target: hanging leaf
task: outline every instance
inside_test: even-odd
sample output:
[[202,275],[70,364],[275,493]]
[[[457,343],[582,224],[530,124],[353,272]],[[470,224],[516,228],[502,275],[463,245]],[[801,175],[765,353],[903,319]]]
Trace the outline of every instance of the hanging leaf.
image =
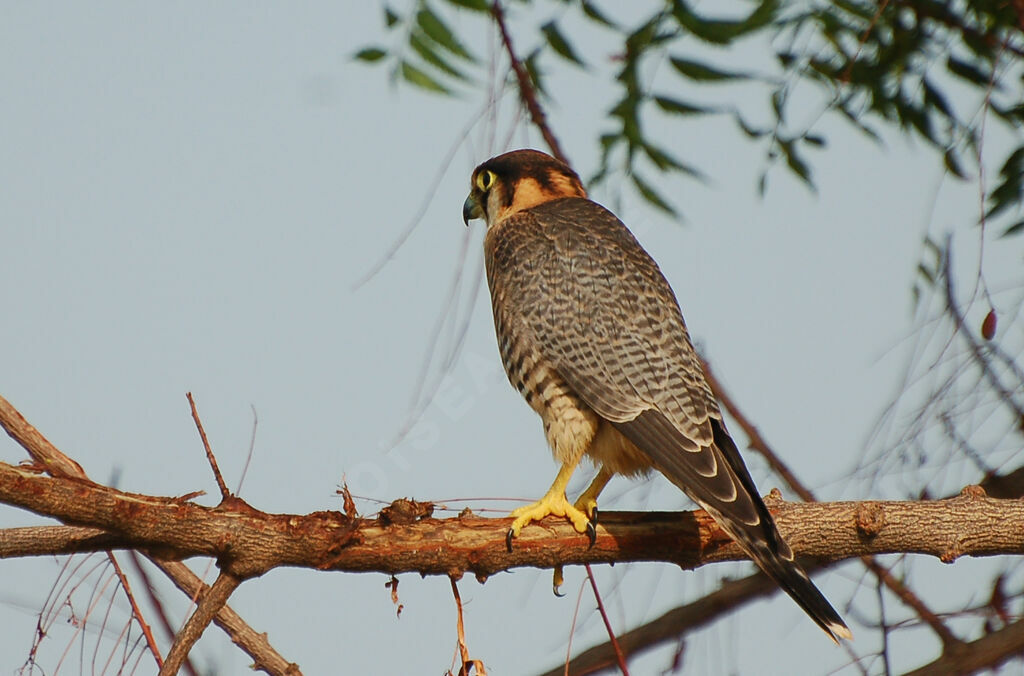
[[946,150],[943,155],[944,164],[949,171],[958,178],[962,180],[966,180],[967,176],[960,165],[959,160],[953,148],[951,147]]
[[1000,183],[990,192],[988,201],[992,205],[987,213],[985,218],[992,218],[1010,207],[1020,205],[1024,199],[1024,144],[1016,149],[1008,156],[1000,170]]
[[689,103],[677,99],[661,96],[654,96],[653,99],[658,106],[664,111],[670,113],[680,115],[689,115],[704,114],[718,112],[716,109]]
[[672,14],[683,28],[696,37],[712,44],[725,45],[742,36],[769,25],[775,19],[780,5],[777,0],[765,0],[747,18],[739,20],[721,20],[707,19],[698,15],[692,11],[684,0],[675,0],[672,4]]
[[815,190],[809,167],[803,159],[798,155],[793,141],[778,139],[778,146],[786,158],[786,162],[790,169],[811,189]]
[[437,80],[418,67],[408,62],[404,61],[400,65],[400,71],[402,78],[411,84],[425,90],[446,95],[452,95],[451,91]]
[[676,216],[676,210],[666,201],[648,184],[634,173],[631,177],[634,184],[638,191],[645,200],[659,209],[672,216]]
[[432,43],[428,42],[425,36],[418,30],[415,29],[410,32],[409,39],[409,45],[425,62],[452,77],[464,81],[468,79],[465,74],[457,69],[449,63],[431,47]]
[[678,57],[671,57],[670,62],[677,71],[685,77],[689,79],[701,82],[717,82],[740,79],[745,79],[747,75],[740,73],[722,70],[714,67],[691,60]]
[[984,72],[975,66],[950,55],[947,58],[947,69],[953,74],[967,81],[977,85],[987,86],[991,79],[991,75]]
[[599,24],[609,28],[618,29],[617,25],[609,19],[591,2],[584,0],[581,4],[582,10],[587,17]]
[[1003,237],[1007,237],[1014,236],[1019,234],[1024,233],[1024,220],[1021,220],[1008,227],[1000,236]]
[[562,34],[553,20],[541,26],[541,30],[552,49],[564,59],[581,67],[585,67],[584,62],[580,59],[571,45]]
[[381,48],[373,47],[361,49],[352,57],[357,60],[369,63],[373,63],[379,61],[387,56],[387,51]]
[[446,0],[452,4],[467,9],[478,12],[486,13],[490,13],[490,4],[485,0]]
[[441,19],[425,3],[417,14],[416,19],[417,24],[430,39],[453,54],[467,61],[475,62],[475,58],[459,41],[455,35]]

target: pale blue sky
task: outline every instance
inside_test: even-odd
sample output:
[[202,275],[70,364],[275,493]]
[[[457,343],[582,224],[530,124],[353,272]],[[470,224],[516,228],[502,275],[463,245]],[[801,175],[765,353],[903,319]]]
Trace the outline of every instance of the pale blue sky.
[[[389,84],[384,71],[351,63],[356,48],[384,40],[377,3],[220,3],[187,8],[163,3],[5,3],[0,11],[0,277],[5,297],[0,392],[95,479],[132,491],[174,496],[202,489],[216,494],[183,394],[192,391],[227,480],[237,483],[258,411],[255,454],[240,495],[256,507],[273,513],[341,509],[334,492],[345,474],[354,493],[382,499],[537,498],[555,475],[539,422],[500,372],[486,292],[474,298],[463,352],[419,427],[395,448],[386,450],[407,418],[430,335],[457,267],[465,264],[464,299],[478,280],[482,223],[466,232],[459,215],[472,167],[493,153],[542,141],[532,130],[514,129],[508,104],[496,122],[475,125],[447,168],[441,164],[485,103],[479,91],[451,101]],[[824,498],[900,497],[871,486],[843,487],[842,479],[893,391],[906,354],[900,340],[912,330],[910,290],[923,233],[959,229],[965,252],[976,245],[977,186],[950,184],[930,153],[893,137],[884,149],[825,119],[830,148],[813,156],[817,196],[777,169],[763,201],[754,195],[762,152],[740,140],[731,121],[655,125],[665,145],[713,178],[707,186],[676,179],[660,185],[687,218],[676,226],[612,182],[593,193],[628,222],[673,283],[693,335],[739,403],[799,475]],[[405,611],[397,620],[381,575],[345,575],[278,569],[241,587],[230,603],[305,673],[442,674],[455,648],[455,617],[447,579],[402,575],[399,592]],[[543,670],[562,660],[582,572],[567,569],[566,599],[551,597],[548,571],[527,570],[461,583],[470,649],[496,676]],[[787,598],[752,606],[688,640],[690,673],[827,673],[849,662]],[[598,571],[616,629],[623,631],[713,587],[719,577],[746,574],[750,565],[715,566],[696,574],[647,563]],[[17,669],[29,652],[37,613],[61,569],[61,560],[4,561],[0,592],[0,673]],[[582,175],[592,174],[608,98],[599,76],[567,73],[550,82],[560,95],[550,122]],[[664,479],[640,486],[618,478],[607,490],[602,509],[690,507]],[[223,674],[244,673],[247,660],[213,628],[195,650],[196,661]],[[441,170],[443,175],[417,229],[378,275],[353,289],[415,215]],[[856,591],[854,566],[818,579],[840,609]],[[574,644],[576,652],[605,639],[586,594]],[[898,666],[916,665],[936,648],[923,632],[893,650]],[[72,633],[60,620],[39,655],[47,674],[52,673]],[[494,52],[494,36],[478,19],[458,18],[482,57]],[[961,561],[954,568],[922,565],[931,585],[948,585],[977,563]],[[1020,261],[992,247],[989,270],[1005,279]],[[634,674],[659,673],[671,656],[663,650],[636,661]],[[762,493],[777,485],[757,457],[747,456]],[[41,521],[10,509],[0,510],[0,526]],[[0,459],[19,463],[25,454],[10,441],[0,441]],[[606,64],[599,41],[582,42],[583,53]],[[118,598],[109,627],[121,628],[127,606]],[[854,601],[870,615],[875,592],[867,588]],[[852,628],[871,648],[874,637],[849,612]],[[474,500],[470,507],[508,509],[517,503]],[[78,673],[78,643],[61,673]],[[177,619],[186,611],[181,599],[167,591]],[[808,95],[808,117],[821,106]]]

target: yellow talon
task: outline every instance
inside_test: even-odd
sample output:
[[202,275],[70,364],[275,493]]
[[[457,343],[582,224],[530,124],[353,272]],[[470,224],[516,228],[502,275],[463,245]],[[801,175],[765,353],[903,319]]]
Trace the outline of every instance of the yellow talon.
[[545,495],[534,503],[513,510],[510,515],[514,520],[506,536],[506,547],[511,553],[513,538],[518,536],[524,526],[532,522],[541,520],[550,514],[567,518],[578,532],[588,534],[592,544],[596,537],[596,533],[588,515],[567,501],[565,490],[577,463],[563,463],[555,480]]
[[544,497],[534,503],[516,509],[509,515],[516,518],[510,528],[513,537],[517,537],[523,527],[532,522],[541,520],[550,515],[558,516],[567,518],[578,532],[583,533],[587,532],[589,523],[588,515],[568,502],[564,492],[553,494],[549,491]]

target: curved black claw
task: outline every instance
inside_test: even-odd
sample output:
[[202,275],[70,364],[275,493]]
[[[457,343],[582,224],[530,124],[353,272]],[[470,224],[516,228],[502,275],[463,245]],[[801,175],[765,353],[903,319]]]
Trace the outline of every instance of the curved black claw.
[[514,533],[511,527],[507,532],[505,540],[507,552],[512,554],[513,548],[512,544],[514,536]]
[[587,523],[587,534],[589,542],[589,547],[593,547],[596,542],[597,536],[596,529],[594,520]]
[[598,507],[595,505],[593,508],[593,512],[590,519],[591,524],[596,527],[598,520]]
[[563,566],[559,565],[554,568],[552,589],[555,596],[560,598],[566,596],[560,589],[564,581]]

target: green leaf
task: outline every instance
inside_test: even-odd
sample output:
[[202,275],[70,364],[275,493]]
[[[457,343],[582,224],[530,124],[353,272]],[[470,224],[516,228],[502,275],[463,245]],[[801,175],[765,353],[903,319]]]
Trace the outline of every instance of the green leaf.
[[926,106],[930,106],[938,110],[947,118],[954,119],[955,115],[944,94],[932,85],[930,81],[926,78],[922,78],[921,83],[924,93],[924,102]]
[[417,24],[430,39],[453,54],[467,61],[475,62],[473,55],[461,44],[456,36],[440,18],[425,3],[417,14],[416,19]]
[[766,136],[769,132],[769,130],[763,129],[756,129],[747,124],[737,111],[734,115],[734,118],[741,131],[748,137],[752,139],[758,139]]
[[1008,227],[1000,236],[1003,237],[1008,237],[1018,235],[1024,232],[1024,220],[1021,220]]
[[523,64],[534,88],[541,94],[546,96],[547,94],[543,79],[543,73],[540,68],[539,63],[539,58],[541,53],[541,49],[537,48],[525,59],[523,60]]
[[431,45],[421,31],[414,29],[409,33],[409,45],[424,61],[450,76],[463,81],[467,80],[466,75],[450,64],[432,49]]
[[631,177],[634,184],[638,191],[645,200],[654,206],[672,216],[677,216],[675,209],[666,201],[648,184],[644,181],[636,174],[632,174]]
[[401,22],[401,17],[389,8],[389,7],[384,6],[384,16],[385,24],[388,29],[391,29]]
[[541,30],[552,49],[563,58],[581,67],[585,67],[584,62],[579,58],[571,45],[562,34],[553,20],[541,26]]
[[745,74],[734,72],[726,71],[691,60],[678,57],[671,57],[670,60],[673,66],[680,74],[689,79],[701,82],[717,82],[747,78]]
[[381,48],[373,47],[369,47],[360,50],[352,57],[356,60],[371,63],[379,61],[387,56],[387,51]]
[[717,112],[715,109],[685,102],[677,99],[660,96],[654,96],[653,99],[660,109],[666,112],[681,115],[693,115]]
[[404,61],[400,64],[401,77],[411,84],[425,90],[446,95],[452,95],[451,91],[437,80],[418,67],[408,62]]
[[685,174],[702,181],[706,181],[706,176],[691,165],[684,164],[666,151],[645,141],[641,145],[645,153],[654,164],[662,171],[678,171]]
[[798,154],[792,140],[788,140],[784,141],[779,139],[778,144],[786,158],[787,165],[811,190],[815,190],[814,184],[811,178],[810,168],[806,163]]
[[592,2],[588,2],[587,0],[583,0],[581,6],[583,11],[586,16],[595,22],[608,28],[618,28],[618,26],[604,15],[601,11],[597,9]]
[[949,171],[958,178],[962,180],[967,179],[967,176],[960,165],[959,159],[954,151],[955,150],[951,147],[944,152],[943,157],[944,164]]
[[986,215],[987,218],[992,218],[1012,206],[1020,205],[1024,198],[1024,145],[1014,150],[1009,156],[1000,170],[1000,183],[990,192],[988,200],[992,205]]
[[703,18],[692,11],[684,0],[675,0],[672,4],[672,13],[680,26],[696,37],[711,44],[726,45],[739,38],[770,25],[777,15],[780,3],[776,0],[764,0],[747,18],[740,20],[717,20]]
[[478,12],[486,13],[490,13],[490,4],[485,0],[446,0],[452,4],[467,9]]
[[988,86],[991,79],[990,74],[984,72],[977,67],[960,60],[950,55],[947,59],[947,69],[953,74],[967,81],[980,86]]

